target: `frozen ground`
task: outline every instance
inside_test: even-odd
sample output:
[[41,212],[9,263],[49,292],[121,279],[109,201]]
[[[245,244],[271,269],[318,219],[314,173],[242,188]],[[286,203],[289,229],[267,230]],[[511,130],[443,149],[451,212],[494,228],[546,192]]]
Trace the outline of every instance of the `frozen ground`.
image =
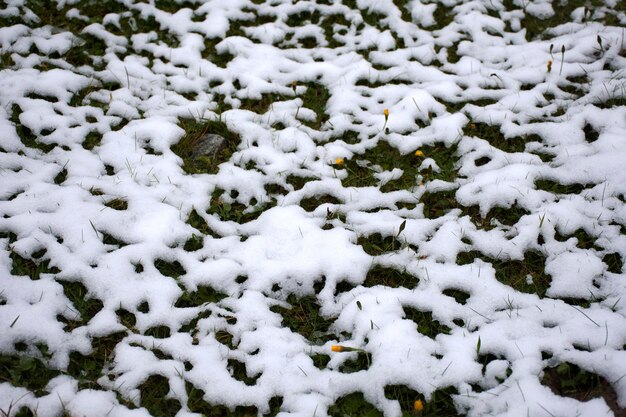
[[[0,408],[4,414],[48,416],[245,415],[299,416],[409,414],[415,400],[423,400],[425,415],[570,416],[624,415],[626,400],[626,278],[623,271],[626,254],[626,17],[624,4],[614,0],[558,4],[540,0],[431,2],[378,0],[280,1],[219,0],[173,1],[6,0],[0,14]],[[223,134],[228,142],[216,161],[190,154],[202,132]],[[363,351],[334,352],[337,344]]]

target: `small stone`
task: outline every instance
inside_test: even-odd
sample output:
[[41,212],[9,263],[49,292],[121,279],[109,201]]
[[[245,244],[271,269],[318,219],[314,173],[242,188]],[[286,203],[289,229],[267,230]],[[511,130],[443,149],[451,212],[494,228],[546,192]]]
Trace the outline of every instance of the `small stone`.
[[224,137],[216,134],[211,133],[207,133],[201,138],[198,141],[191,153],[191,157],[195,159],[202,156],[207,156],[213,158],[226,146],[226,142]]

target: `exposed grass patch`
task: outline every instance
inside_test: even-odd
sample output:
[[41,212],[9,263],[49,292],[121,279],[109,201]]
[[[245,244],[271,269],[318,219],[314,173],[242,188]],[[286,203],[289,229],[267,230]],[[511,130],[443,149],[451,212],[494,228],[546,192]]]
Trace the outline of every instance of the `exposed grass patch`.
[[[384,239],[380,233],[376,233],[368,236],[359,236],[357,240],[357,244],[361,245],[366,253],[374,256],[389,252],[395,251],[401,248],[401,237],[391,236],[384,237]],[[372,280],[377,275],[377,271],[373,271]]]
[[[239,144],[240,140],[239,136],[229,130],[227,124],[220,120],[194,119],[181,119],[180,124],[185,131],[185,135],[174,145],[170,148],[174,153],[183,159],[183,170],[189,174],[213,174],[217,172],[219,164],[228,160]],[[198,154],[197,149],[207,134],[215,134],[223,137],[224,141],[223,145],[216,148],[212,154]]]
[[470,296],[471,295],[461,290],[450,288],[449,289],[443,290],[442,293],[447,296],[454,298],[456,302],[462,305],[465,305]]
[[457,176],[457,164],[459,158],[457,154],[458,146],[456,143],[447,148],[444,144],[439,143],[429,146],[424,146],[420,148],[425,157],[429,157],[435,160],[439,168],[439,172],[427,168],[421,171],[424,178],[424,182],[432,180],[453,181]]
[[119,309],[115,311],[118,318],[119,322],[133,332],[137,330],[135,328],[136,322],[136,316],[132,313],[127,310],[120,307]]
[[590,235],[583,229],[578,229],[570,235],[565,236],[558,232],[558,229],[555,234],[555,239],[559,241],[563,242],[567,240],[572,237],[576,238],[577,242],[576,246],[581,249],[587,250],[588,249],[594,249],[598,251],[602,250],[601,248],[595,245],[596,238]]
[[139,387],[141,394],[141,405],[146,408],[151,415],[157,417],[169,417],[174,415],[181,409],[181,405],[179,401],[173,398],[166,398],[170,390],[168,379],[160,375],[150,375],[146,381],[142,383]]
[[542,379],[542,383],[550,388],[554,394],[573,398],[584,403],[594,398],[603,398],[616,416],[624,416],[624,409],[620,408],[617,402],[617,396],[615,391],[611,384],[603,377],[595,373],[586,371],[576,365],[569,362],[563,362],[556,366],[544,369],[544,374]]
[[171,333],[170,328],[166,326],[162,325],[158,326],[153,326],[146,330],[144,334],[147,336],[151,336],[158,339],[161,339],[170,337]]
[[420,162],[420,158],[411,153],[407,154],[403,154],[397,149],[384,140],[380,140],[375,147],[367,150],[364,154],[344,162],[344,166],[349,175],[341,181],[344,187],[359,187],[376,186],[379,182],[375,175],[376,172],[389,171],[398,168],[403,170],[401,177],[390,181],[380,187],[382,192],[386,192],[403,189],[409,189],[416,185],[416,178]]
[[415,401],[421,401],[424,405],[424,396],[420,394],[416,391],[404,385],[388,385],[384,387],[384,393],[386,398],[396,400],[399,402],[403,417],[407,417],[416,415],[414,408]]
[[616,253],[611,253],[604,256],[601,260],[608,266],[608,271],[617,274],[621,273],[623,268],[624,264],[623,260],[620,254],[615,252]]
[[75,351],[70,354],[70,363],[66,372],[77,379],[80,389],[99,389],[99,385],[97,381],[103,374],[103,369],[113,358],[113,353],[116,345],[127,335],[126,332],[118,332],[105,336],[92,338],[91,343],[92,348],[91,353],[84,355]]
[[336,197],[329,195],[319,195],[321,196],[316,196],[303,199],[300,202],[300,206],[307,211],[314,211],[318,206],[325,204],[330,204],[337,205],[342,203]]
[[208,235],[214,238],[219,238],[220,236],[215,233],[208,225],[206,221],[201,217],[194,208],[190,213],[188,218],[187,223],[204,235]]
[[418,278],[406,272],[401,272],[393,268],[388,268],[378,265],[376,265],[368,271],[366,278],[363,284],[366,287],[373,287],[371,286],[381,285],[394,288],[404,287],[410,289],[416,288],[419,282]]
[[[478,355],[478,361],[482,366],[482,372],[483,376],[485,375],[487,366],[490,363],[496,360],[504,360],[505,358],[499,355],[495,355],[491,353],[482,353]],[[513,373],[509,365],[505,372],[506,377],[508,377]],[[504,382],[504,378],[497,378],[500,383]]]
[[307,296],[299,299],[293,294],[287,298],[287,302],[291,305],[291,309],[287,309],[280,306],[272,306],[271,311],[282,316],[282,322],[283,326],[288,327],[292,332],[300,334],[314,344],[321,344],[327,341],[332,340],[335,336],[327,331],[335,319],[325,317],[320,314],[320,305],[314,296]]
[[249,386],[255,385],[256,382],[261,375],[249,376],[245,364],[235,359],[228,359],[227,364],[232,376],[236,379],[244,383]]
[[[255,417],[259,414],[257,408],[253,406],[238,406],[233,410],[230,409],[222,405],[213,405],[204,400],[205,393],[203,390],[196,387],[191,383],[186,381],[185,385],[188,397],[188,401],[187,405],[191,411],[207,417]],[[275,401],[273,405],[270,400],[270,407],[275,411],[277,401]],[[281,408],[279,404],[277,408]]]
[[[371,357],[369,352],[363,351],[355,352],[355,356],[347,360],[341,364],[339,368],[339,372],[344,373],[354,373],[362,371],[366,371],[370,367],[371,363]],[[371,327],[375,327],[375,325],[372,321]]]
[[115,198],[108,201],[104,204],[105,206],[119,211],[123,211],[128,209],[128,203],[125,198],[117,197],[119,198]]
[[22,109],[18,104],[14,103],[11,108],[11,120],[22,143],[27,147],[40,150],[44,153],[48,153],[58,145],[54,144],[48,144],[38,141],[38,137],[27,127],[22,124],[19,119],[20,114],[22,114]]
[[494,259],[481,254],[479,251],[468,252],[460,253],[457,258],[457,264],[462,265],[471,263],[477,258],[481,259],[486,262],[491,263],[495,270],[495,276],[498,281],[513,288],[518,291],[526,293],[536,294],[540,297],[544,297],[551,281],[549,277],[545,272],[545,256],[535,251],[529,251],[525,253],[525,257],[523,261],[513,260],[504,260]]
[[289,175],[286,179],[286,180],[289,184],[293,186],[294,190],[298,190],[302,188],[305,184],[311,181],[315,181],[320,179],[316,177],[309,177],[293,175]]
[[579,194],[586,189],[585,185],[579,183],[567,184],[564,185],[554,181],[546,179],[535,179],[535,185],[536,189],[544,190],[550,192],[554,194]]
[[517,205],[512,205],[514,206],[506,208],[502,207],[492,207],[488,213],[483,217],[481,214],[478,206],[472,206],[468,208],[462,207],[463,214],[467,215],[471,218],[473,223],[478,227],[485,230],[491,230],[499,223],[506,226],[513,226],[519,222],[522,216],[530,214],[527,210]]
[[315,354],[311,356],[313,363],[318,369],[326,369],[327,365],[330,360],[330,356],[325,354]]
[[405,318],[411,320],[416,323],[418,332],[433,339],[439,334],[449,334],[451,330],[448,326],[442,324],[438,321],[434,319],[431,311],[421,311],[409,306],[403,306],[404,314]]
[[361,392],[356,392],[339,398],[329,409],[328,414],[332,416],[351,416],[374,417],[383,417],[383,414],[371,404],[367,402]]
[[493,146],[505,152],[511,153],[520,152],[524,152],[526,143],[533,138],[518,136],[511,138],[505,138],[500,129],[500,125],[490,125],[485,123],[471,122],[466,126],[465,130],[466,134],[486,140]]
[[70,320],[66,319],[60,315],[56,319],[66,324],[64,330],[69,331],[88,323],[104,306],[101,300],[89,297],[87,288],[79,281],[72,281],[74,282],[57,280],[57,281],[63,288],[65,296],[71,301],[72,305],[67,307],[81,315],[79,320]]
[[193,234],[185,243],[183,247],[184,250],[189,252],[193,252],[202,249],[204,240],[203,237],[195,234]]
[[424,216],[429,219],[434,219],[444,215],[451,210],[459,207],[455,197],[456,190],[448,190],[450,191],[428,192],[422,195],[420,202],[424,204],[423,210]]
[[157,268],[162,275],[174,278],[178,278],[179,276],[183,275],[187,272],[183,267],[178,261],[170,262],[166,261],[162,259],[157,259],[154,263],[155,268]]
[[299,95],[303,102],[303,106],[314,111],[316,115],[315,121],[303,121],[303,124],[313,129],[319,130],[323,123],[324,123],[328,120],[328,116],[325,112],[327,102],[330,97],[330,92],[326,86],[320,83],[312,82],[308,82],[303,84],[306,88],[305,92]]
[[26,276],[33,280],[39,280],[42,273],[58,274],[61,271],[56,267],[49,267],[50,259],[44,259],[45,250],[33,253],[30,258],[25,258],[13,251],[10,252],[10,256],[12,263],[11,275]]
[[[207,210],[207,214],[213,214],[218,216],[221,221],[233,221],[237,223],[246,223],[250,221],[255,220],[265,211],[277,205],[275,198],[268,202],[257,202],[254,198],[249,202],[249,206],[237,202],[229,203],[225,202],[226,191],[217,188],[211,195],[211,204]],[[238,191],[231,191],[230,196],[238,195]]]
[[197,290],[193,292],[185,292],[179,297],[174,306],[178,308],[198,307],[206,303],[216,303],[225,298],[225,294],[219,292],[208,286],[198,286]]
[[15,387],[23,387],[31,391],[37,396],[42,396],[48,393],[45,388],[49,381],[60,374],[61,372],[57,370],[50,369],[41,359],[32,357],[13,355],[0,355],[0,381],[8,382]]
[[588,13],[584,18],[585,22],[590,17],[596,7],[604,5],[601,1],[593,0],[591,2],[583,0],[570,0],[559,3],[558,7],[553,7],[554,14],[546,18],[538,17],[525,11],[524,17],[521,21],[521,27],[526,30],[526,39],[530,41],[538,39],[549,39],[552,37],[547,33],[549,29],[553,28],[564,22],[568,22],[572,13],[576,8],[585,7],[585,10],[588,10],[588,6],[591,6],[591,13],[587,12]]
[[[100,232],[102,236],[102,240],[103,244],[117,247],[114,250],[128,245],[128,243],[123,241],[123,240],[117,238],[112,235],[105,232]],[[110,252],[111,250],[109,247],[108,251]]]

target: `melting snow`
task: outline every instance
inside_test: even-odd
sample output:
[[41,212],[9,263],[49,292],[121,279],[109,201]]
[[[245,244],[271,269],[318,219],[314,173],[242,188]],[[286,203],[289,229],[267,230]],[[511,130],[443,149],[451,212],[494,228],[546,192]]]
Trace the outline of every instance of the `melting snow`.
[[[28,407],[41,416],[70,415],[147,416],[139,388],[152,374],[167,378],[170,398],[179,402],[178,416],[201,415],[190,406],[187,383],[204,392],[205,402],[228,407],[255,406],[260,416],[270,411],[270,399],[281,397],[280,416],[323,416],[340,397],[357,391],[386,416],[402,416],[401,403],[385,395],[385,386],[401,384],[424,396],[427,405],[435,391],[453,386],[456,411],[471,416],[611,415],[606,399],[576,399],[558,395],[541,382],[546,369],[567,361],[608,380],[622,409],[626,406],[626,283],[623,263],[626,258],[626,139],[624,10],[611,5],[573,10],[570,22],[529,40],[526,16],[546,18],[556,14],[551,3],[485,1],[428,3],[412,0],[400,9],[391,1],[227,1],[169,2],[174,8],[127,0],[95,19],[82,2],[53,2],[65,25],[22,0],[10,0],[0,12],[0,132],[0,354],[35,356],[57,372],[39,394],[4,374],[0,380],[0,409]],[[221,121],[241,139],[216,173],[187,174],[172,147],[184,138],[189,117]],[[119,334],[92,389],[69,370],[72,352],[90,355],[97,339]],[[76,299],[102,303],[91,318],[68,298],[68,286],[85,289]],[[327,327],[308,332],[289,324],[294,320],[328,322]],[[394,146],[396,155],[374,163],[378,146]],[[331,352],[335,344],[362,349],[368,354]],[[447,330],[431,335],[420,327],[436,323]],[[371,363],[352,372],[345,369],[364,357]],[[21,262],[37,272],[26,277],[16,265]],[[330,357],[324,366],[313,361],[317,354]],[[420,322],[409,311],[431,314]],[[324,115],[310,104],[320,97]],[[596,22],[611,15],[616,26]],[[311,305],[302,311],[297,303],[305,298]],[[371,178],[352,182],[358,171]],[[396,274],[412,283],[392,283]],[[243,378],[232,363],[244,364]]]

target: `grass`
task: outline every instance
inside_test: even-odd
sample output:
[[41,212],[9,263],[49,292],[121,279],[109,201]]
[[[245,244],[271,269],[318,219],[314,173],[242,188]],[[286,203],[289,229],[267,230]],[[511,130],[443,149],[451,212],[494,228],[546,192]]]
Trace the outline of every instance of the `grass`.
[[[0,380],[24,387],[41,397],[49,380],[64,373],[77,379],[80,389],[102,389],[97,381],[112,361],[115,346],[130,333],[136,333],[137,315],[151,311],[147,300],[130,311],[120,306],[114,313],[127,330],[91,340],[92,348],[88,355],[72,351],[67,369],[50,368],[48,347],[36,341],[17,341],[13,353],[0,355]],[[336,170],[345,170],[344,187],[378,187],[383,193],[414,189],[436,179],[452,182],[458,179],[458,148],[437,143],[419,148],[426,157],[433,158],[440,169],[419,169],[423,159],[412,152],[403,154],[383,137],[374,146],[348,160]],[[26,4],[39,18],[41,22],[23,22],[32,28],[47,25],[71,32],[81,39],[64,54],[46,54],[35,46],[28,52],[46,57],[36,68],[43,71],[55,68],[54,60],[62,60],[77,68],[87,65],[104,71],[103,55],[109,51],[106,42],[82,32],[87,25],[100,22],[105,14],[129,11],[120,0],[95,1],[81,0],[56,8],[41,0],[26,0]],[[215,174],[242,144],[239,135],[222,119],[185,118],[178,121],[186,134],[170,149],[182,159],[182,169],[189,174]],[[187,252],[202,250],[205,238],[221,239],[205,220],[206,216],[245,224],[277,204],[276,199],[290,192],[277,184],[266,187],[270,201],[226,202],[226,190],[216,189],[206,214],[193,209],[186,220],[195,230],[182,245]],[[478,258],[493,265],[498,280],[516,290],[544,297],[551,279],[544,272],[545,255],[530,250],[523,260],[496,259],[477,252],[460,253],[456,263],[464,265]],[[621,416],[610,382],[569,362],[545,369],[541,382],[559,395],[580,399],[603,397],[616,414]],[[353,29],[360,33],[368,26],[390,31],[400,50],[404,40],[388,26],[385,15],[365,9],[358,10],[362,24],[339,13],[325,15],[315,8],[286,16],[286,24],[293,29],[310,23],[319,25],[330,48],[342,47],[341,35]],[[435,219],[456,208],[471,219],[478,230],[492,230],[496,223],[513,226],[528,212],[517,205],[493,208],[482,218],[477,207],[462,207],[455,199],[456,189],[422,194],[420,201],[425,218]],[[265,94],[259,99],[242,98],[240,108],[261,114],[271,111],[273,103],[298,98],[316,114],[314,120],[301,120],[302,124],[317,131],[330,127],[327,107],[331,90],[318,78],[296,80],[298,95]],[[286,299],[292,308],[272,307],[272,311],[281,316],[283,325],[316,345],[338,338],[329,330],[335,318],[320,315],[320,304],[314,295],[298,298],[292,295]],[[56,316],[68,332],[84,326],[104,307],[102,301],[92,296],[81,281],[66,281],[55,278],[69,302],[67,316]],[[452,397],[459,392],[450,387],[438,389],[427,402],[423,394],[403,385],[384,386],[385,397],[399,401],[404,416],[411,415],[414,400],[424,401],[424,415],[458,416]],[[181,402],[167,396],[171,388],[166,377],[154,374],[140,385],[140,404],[155,416],[172,416],[182,408]],[[550,28],[570,20],[571,12],[579,7],[589,7],[591,13],[601,1],[566,0],[554,8],[555,14],[545,20],[526,13],[521,23],[528,39],[550,39]],[[174,308],[198,308],[200,312],[177,331],[189,332],[197,345],[198,323],[213,313],[205,306],[220,302],[226,295],[209,286],[200,286],[194,291],[183,290]],[[506,153],[523,152],[528,142],[543,142],[537,135],[505,138],[499,125],[469,121],[462,134],[480,138]],[[260,15],[255,9],[247,9],[255,18],[232,21],[226,36],[205,39],[202,57],[226,70],[235,56],[228,53],[217,54],[216,45],[228,36],[245,36],[245,29],[274,21],[275,15]],[[133,11],[121,18],[119,27],[108,23],[106,29],[120,36],[154,32],[161,43],[175,48],[180,40],[151,17]],[[257,408],[244,404],[232,409],[206,401],[202,390],[185,380],[189,410],[207,416],[257,416]],[[25,257],[11,250],[11,274],[40,281],[42,274],[60,274],[42,250]],[[375,265],[367,272],[364,287],[416,288],[420,279],[397,269]],[[37,134],[19,121],[23,108],[13,102],[10,107],[11,120],[24,147],[46,154],[62,149],[58,144],[44,142],[49,130]],[[378,416],[382,414],[358,392],[337,399],[328,412],[333,416]],[[402,235],[371,234],[356,240],[370,256],[390,255],[403,247]],[[403,305],[405,318],[414,321],[420,333],[432,339],[452,329],[434,319],[432,313]],[[88,98],[91,92],[110,91],[126,86],[127,79],[116,82],[96,82],[73,96],[70,106],[92,105],[108,110],[107,105]],[[580,194],[591,185],[577,183],[565,184],[546,178],[535,180],[535,188],[559,195]],[[623,86],[611,85],[595,102],[602,109],[626,105]],[[214,155],[197,155],[193,152],[208,133],[223,135],[226,144]],[[446,27],[454,21],[455,9],[436,1],[432,31]],[[575,237],[579,249],[602,251],[593,237],[581,229],[567,236],[556,233],[559,242]],[[559,83],[559,89],[578,97],[588,90],[589,77],[581,75]],[[179,261],[159,259],[154,264],[161,274],[176,280],[187,272]],[[244,363],[231,359],[226,362],[233,378],[252,386],[260,375],[249,375]],[[356,85],[366,91],[389,85],[406,85],[402,76],[386,81],[375,76],[358,79]],[[343,201],[324,193],[303,199],[299,204],[310,213],[323,204],[341,205]],[[462,112],[466,104],[485,106],[497,102],[493,98],[442,102],[450,113]],[[368,369],[369,361],[365,354],[358,354],[341,365],[340,372],[350,373]],[[207,86],[219,114],[231,108],[224,96],[214,90],[225,81],[214,79]],[[105,197],[100,190],[92,190],[93,196],[102,196],[104,206],[117,211],[129,210],[127,197]],[[155,0],[156,7],[171,14],[183,7],[196,8],[195,1]],[[288,30],[282,46],[311,48],[319,45],[313,37],[296,38]],[[602,256],[609,272],[621,274],[625,264],[619,252]],[[102,134],[94,129],[86,134],[80,146],[93,152],[102,142]],[[286,182],[297,191],[318,177],[287,173]],[[98,231],[109,252],[128,245],[121,237]],[[158,324],[143,333],[158,339],[169,337],[176,330]],[[436,45],[436,53],[446,48],[450,64],[460,60],[457,48],[462,38],[449,45]],[[229,349],[236,349],[233,334],[216,328],[215,339]],[[373,174],[398,168],[403,171],[401,177],[383,184]],[[471,295],[452,287],[442,292],[463,306]],[[379,71],[389,67],[375,61],[374,48],[362,48],[357,51]],[[332,139],[354,145],[366,139],[353,130]],[[588,123],[582,128],[586,142],[594,144],[602,133]],[[393,0],[405,22],[412,20],[407,0]],[[310,358],[318,369],[326,369],[331,355],[313,354]],[[619,4],[603,18],[607,23],[618,24],[616,12],[625,8]],[[63,185],[69,174],[65,166],[53,177],[54,184]],[[346,220],[345,212],[328,208],[327,220]],[[269,417],[281,410],[282,397],[271,398]],[[7,53],[0,55],[1,68],[13,67],[16,61]],[[503,4],[508,11],[523,10],[523,3],[506,0]],[[0,22],[2,27],[20,23],[22,18],[2,16]],[[74,6],[87,20],[68,19],[66,13]],[[498,357],[488,353],[478,356],[483,368]],[[151,61],[155,58],[146,51],[129,49],[119,55],[137,53]],[[354,289],[347,281],[338,283],[337,294]],[[17,236],[9,231],[0,231],[0,237],[15,243]],[[30,100],[58,101],[53,97],[29,94]],[[430,125],[432,114],[423,120],[416,120],[416,129]],[[36,411],[21,406],[16,415],[36,415]],[[554,157],[547,152],[538,154],[544,163],[550,163]],[[554,45],[556,60],[553,72],[558,70],[560,45]],[[161,360],[171,357],[156,348],[151,351]],[[476,167],[490,163],[489,156],[475,160]],[[359,9],[355,0],[342,0],[350,9]],[[106,175],[116,175],[113,166],[105,165]],[[121,402],[129,408],[137,407],[117,394]],[[114,130],[120,129],[130,121],[122,118]],[[142,263],[134,265],[137,274],[144,272]],[[185,98],[195,101],[195,93],[184,93]],[[158,154],[148,145],[143,146],[148,154]],[[0,306],[7,303],[0,291]],[[564,300],[571,304],[580,304],[581,300]],[[463,321],[457,318],[454,324],[463,327]],[[237,93],[244,94],[236,79]],[[490,14],[499,17],[499,12],[491,9]],[[277,123],[276,130],[288,127]],[[535,88],[530,83],[521,89]],[[256,6],[264,0],[252,0]]]
[[288,327],[292,332],[300,334],[314,344],[321,344],[329,340],[333,340],[335,336],[329,332],[329,327],[333,323],[334,318],[323,317],[320,313],[320,306],[317,300],[314,296],[309,296],[298,298],[294,295],[290,295],[286,300],[292,307],[288,309],[280,306],[272,306],[270,310],[282,316],[282,322],[283,326]]
[[540,297],[544,297],[547,290],[550,284],[550,278],[545,272],[545,256],[535,251],[530,251],[525,253],[524,260],[508,260],[494,259],[484,255],[479,252],[468,252],[460,253],[457,258],[457,264],[462,265],[471,263],[477,258],[492,264],[495,270],[495,276],[497,280],[504,284],[509,286],[518,291],[527,293],[536,294]]
[[550,388],[556,395],[569,397],[584,402],[588,401],[594,398],[603,398],[616,416],[625,416],[624,409],[619,407],[617,403],[617,395],[611,383],[601,376],[595,373],[587,371],[570,362],[563,362],[555,366],[544,369],[542,383]]
[[40,150],[44,153],[48,153],[58,145],[55,144],[47,144],[39,141],[39,137],[32,132],[29,128],[21,123],[19,117],[23,112],[21,108],[18,104],[13,104],[11,108],[11,121],[14,125],[19,138],[26,147]]
[[[201,389],[196,387],[190,382],[186,381],[185,385],[188,397],[188,401],[187,405],[191,411],[207,417],[253,417],[257,416],[258,411],[256,407],[252,406],[238,406],[234,409],[230,409],[224,406],[210,404],[204,400],[205,392]],[[279,397],[273,397],[269,404],[271,411],[269,416],[275,416],[283,400]]]
[[351,416],[374,417],[381,417],[384,415],[372,405],[366,401],[362,393],[356,392],[342,397],[335,401],[335,403],[328,409],[328,414],[332,416]]
[[412,289],[416,288],[419,282],[418,278],[406,272],[402,272],[392,268],[388,268],[378,265],[374,265],[368,272],[365,280],[363,284],[366,287],[370,287],[378,285],[387,286],[387,287],[396,288],[402,287]]
[[[217,172],[219,165],[223,162],[227,161],[239,145],[240,139],[238,135],[230,131],[225,122],[221,120],[192,119],[180,119],[180,125],[185,131],[185,135],[171,148],[174,153],[183,159],[183,170],[189,174],[213,174]],[[220,147],[213,155],[197,155],[193,152],[207,134],[215,134],[224,137],[224,145]]]
[[89,296],[87,288],[80,282],[76,281],[66,281],[56,280],[63,287],[63,291],[65,295],[71,302],[70,310],[77,313],[81,317],[77,320],[66,319],[63,315],[58,315],[56,319],[66,324],[64,330],[69,331],[88,323],[104,306],[101,300]]
[[221,221],[233,221],[237,223],[245,223],[257,219],[262,213],[276,204],[276,200],[272,198],[271,202],[263,202],[259,203],[255,200],[251,200],[248,206],[237,202],[229,203],[223,201],[221,197],[226,195],[222,189],[216,189],[213,193],[212,203],[207,210],[207,214],[212,215],[217,215]]
[[451,330],[448,326],[442,324],[433,318],[432,312],[428,311],[423,311],[407,306],[403,306],[405,318],[411,320],[416,323],[418,332],[433,339],[440,334],[449,334]]
[[45,259],[44,256],[46,252],[44,250],[33,253],[29,258],[24,258],[15,252],[11,251],[10,256],[12,263],[11,275],[27,276],[32,280],[39,280],[42,274],[46,273],[55,274],[60,272],[59,268],[49,266],[50,262],[50,259]]

